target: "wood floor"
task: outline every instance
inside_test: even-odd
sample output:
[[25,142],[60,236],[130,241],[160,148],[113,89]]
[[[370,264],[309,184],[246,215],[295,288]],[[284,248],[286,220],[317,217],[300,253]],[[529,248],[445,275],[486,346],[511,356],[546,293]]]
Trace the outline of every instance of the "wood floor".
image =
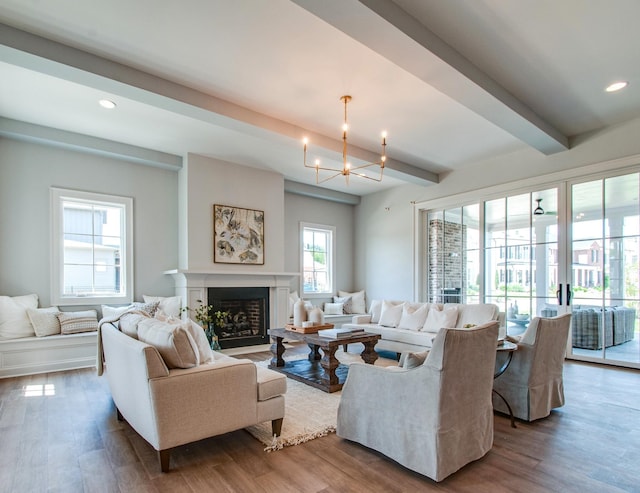
[[[486,456],[438,483],[407,470],[377,453],[332,435],[272,453],[265,453],[261,444],[242,430],[177,448],[172,453],[171,471],[167,474],[160,473],[155,451],[126,424],[117,421],[105,377],[99,377],[90,369],[0,380],[0,492],[279,492],[408,492],[427,491],[450,492],[640,492],[640,372],[567,361],[565,368],[565,391],[567,404],[546,419],[531,423],[518,422],[518,429],[510,428],[508,418],[496,414],[494,447]],[[255,361],[267,359],[270,353],[257,353],[249,356]],[[410,412],[398,404],[398,416]]]

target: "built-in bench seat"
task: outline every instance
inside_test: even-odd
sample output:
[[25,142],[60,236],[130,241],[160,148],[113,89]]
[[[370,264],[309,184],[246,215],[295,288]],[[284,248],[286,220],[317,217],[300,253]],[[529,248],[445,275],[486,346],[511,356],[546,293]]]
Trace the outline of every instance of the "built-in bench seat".
[[92,367],[96,365],[97,343],[97,331],[72,334],[54,335],[43,337],[30,337],[4,340],[0,340],[0,378]]

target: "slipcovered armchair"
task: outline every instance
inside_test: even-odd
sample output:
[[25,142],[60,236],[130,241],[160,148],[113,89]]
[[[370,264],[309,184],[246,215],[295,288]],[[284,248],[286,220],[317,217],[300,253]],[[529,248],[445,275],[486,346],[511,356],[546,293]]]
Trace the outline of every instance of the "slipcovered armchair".
[[423,364],[412,369],[386,368],[356,363],[350,366],[338,410],[337,433],[340,437],[357,442],[378,451],[408,468],[439,482],[470,462],[482,457],[491,449],[493,442],[493,411],[491,399],[499,323],[494,321],[469,329],[444,328],[439,331]]
[[[515,417],[527,421],[532,421],[549,416],[552,409],[564,406],[563,367],[571,319],[571,313],[551,318],[534,317],[527,329],[520,339],[512,340],[518,344],[518,349],[513,353],[511,362],[505,372],[494,381],[494,389],[509,402]],[[503,400],[494,395],[493,401],[496,410],[503,413],[509,413]]]

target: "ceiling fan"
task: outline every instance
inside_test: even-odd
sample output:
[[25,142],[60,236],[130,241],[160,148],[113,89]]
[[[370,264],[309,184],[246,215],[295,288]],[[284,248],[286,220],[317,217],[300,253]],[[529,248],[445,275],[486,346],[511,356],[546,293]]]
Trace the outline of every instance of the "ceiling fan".
[[557,211],[546,211],[542,208],[541,203],[543,200],[542,198],[538,198],[534,200],[537,202],[537,206],[533,211],[533,215],[557,215]]

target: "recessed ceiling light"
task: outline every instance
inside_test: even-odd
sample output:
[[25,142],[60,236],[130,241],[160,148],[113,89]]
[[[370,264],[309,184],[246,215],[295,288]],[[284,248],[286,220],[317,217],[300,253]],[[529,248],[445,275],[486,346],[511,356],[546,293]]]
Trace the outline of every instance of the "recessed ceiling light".
[[113,101],[105,99],[101,99],[100,101],[99,99],[99,104],[104,108],[109,109],[113,109],[117,106],[116,105]]
[[618,91],[624,88],[628,85],[628,81],[620,81],[613,83],[606,87],[605,91],[608,92],[613,92]]

